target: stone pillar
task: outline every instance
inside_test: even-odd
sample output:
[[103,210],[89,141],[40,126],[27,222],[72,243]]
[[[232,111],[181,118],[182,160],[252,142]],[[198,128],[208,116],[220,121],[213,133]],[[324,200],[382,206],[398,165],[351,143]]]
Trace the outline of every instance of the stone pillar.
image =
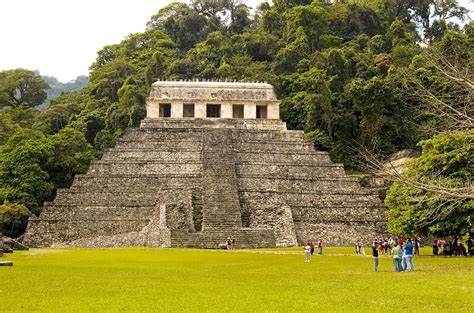
[[280,118],[279,113],[279,105],[275,104],[269,104],[267,107],[267,118],[270,119],[278,119]]
[[231,118],[233,117],[232,104],[227,103],[223,103],[222,105],[221,103],[221,118]]
[[256,105],[254,104],[245,104],[244,107],[244,119],[255,119],[256,117]]
[[178,102],[173,102],[175,103],[171,103],[171,118],[183,118],[183,104]]
[[147,117],[152,118],[159,118],[159,104],[156,102],[149,100],[147,100],[146,105]]
[[195,118],[206,118],[206,104],[204,103],[195,103]]

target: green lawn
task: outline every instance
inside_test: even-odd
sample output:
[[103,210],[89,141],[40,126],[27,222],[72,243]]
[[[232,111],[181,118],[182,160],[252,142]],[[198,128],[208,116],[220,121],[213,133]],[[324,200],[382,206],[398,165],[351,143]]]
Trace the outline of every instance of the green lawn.
[[0,312],[155,312],[160,311],[211,312],[470,312],[474,312],[474,258],[458,257],[430,257],[428,249],[422,250],[422,256],[415,258],[416,273],[393,273],[391,258],[385,256],[380,258],[380,272],[373,273],[371,256],[354,256],[352,248],[325,248],[325,256],[313,256],[310,263],[304,263],[302,248],[223,251],[184,249],[159,249],[129,248],[125,249],[34,249],[7,255],[0,260],[14,260],[14,267],[0,267]]

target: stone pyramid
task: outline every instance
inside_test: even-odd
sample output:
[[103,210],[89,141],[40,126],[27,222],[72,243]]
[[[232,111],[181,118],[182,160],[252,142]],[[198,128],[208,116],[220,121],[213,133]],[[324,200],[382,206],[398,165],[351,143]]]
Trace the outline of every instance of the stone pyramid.
[[311,143],[305,141],[302,131],[289,131],[278,115],[279,103],[270,84],[261,83],[179,82],[156,82],[147,101],[147,118],[143,120],[139,128],[129,130],[113,149],[106,152],[100,161],[93,161],[87,174],[77,175],[70,189],[59,190],[53,202],[45,203],[40,216],[30,218],[24,240],[29,246],[63,246],[96,247],[136,246],[218,248],[225,244],[227,238],[234,238],[238,248],[292,246],[305,243],[307,239],[322,239],[327,243],[337,245],[351,245],[358,240],[368,242],[386,235],[385,209],[376,192],[361,187],[357,179],[346,176],[342,164],[333,164],[326,152],[315,151]]

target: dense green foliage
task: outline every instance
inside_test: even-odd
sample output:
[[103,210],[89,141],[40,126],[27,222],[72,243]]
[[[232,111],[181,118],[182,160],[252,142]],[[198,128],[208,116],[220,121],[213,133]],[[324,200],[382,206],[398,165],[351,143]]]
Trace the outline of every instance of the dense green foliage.
[[2,205],[0,205],[0,233],[6,236],[15,238],[19,236],[23,233],[25,229],[30,215],[30,211],[24,205],[20,204],[11,203],[7,201]]
[[389,191],[385,202],[391,209],[389,213],[389,230],[395,234],[432,234],[439,236],[453,235],[458,238],[469,231],[468,216],[474,222],[474,199],[470,199],[454,197],[449,193],[451,189],[446,189],[444,194],[435,187],[441,186],[453,188],[457,187],[468,188],[472,178],[474,154],[474,129],[467,131],[454,131],[441,134],[436,136],[431,139],[420,142],[423,154],[409,165],[405,177],[421,184],[429,185],[436,184],[427,188],[421,188],[400,182],[395,182]]
[[[261,3],[252,14],[246,5],[236,0],[193,0],[190,4],[175,2],[161,9],[149,20],[145,32],[128,35],[122,42],[103,47],[91,67],[88,85],[80,91],[64,93],[54,99],[46,110],[39,112],[30,108],[44,101],[47,84],[32,72],[20,69],[0,73],[0,107],[6,108],[0,115],[0,168],[0,199],[24,204],[33,212],[37,213],[42,201],[51,198],[56,188],[69,186],[74,173],[84,173],[93,155],[97,157],[130,127],[136,127],[145,115],[145,101],[152,83],[158,79],[194,79],[267,81],[273,84],[281,101],[281,116],[290,129],[302,129],[317,148],[328,151],[334,161],[343,163],[349,169],[360,169],[361,157],[354,154],[354,147],[366,149],[382,158],[403,148],[415,148],[418,141],[429,138],[439,129],[446,130],[458,122],[435,114],[438,109],[428,108],[424,104],[435,102],[428,93],[414,93],[420,86],[449,102],[450,96],[463,90],[456,83],[440,74],[440,70],[427,61],[434,51],[448,51],[451,59],[472,70],[474,31],[472,22],[461,29],[450,18],[464,19],[466,11],[454,0],[437,1],[381,0],[368,1],[275,0],[273,5]],[[29,89],[23,88],[25,81],[30,81]]]
[[412,273],[394,273],[391,256],[379,256],[379,272],[373,273],[373,261],[371,256],[356,256],[353,248],[327,247],[322,257],[313,256],[310,263],[304,263],[303,249],[263,249],[231,252],[187,249],[34,249],[16,252],[7,258],[15,263],[13,267],[1,269],[1,278],[8,283],[0,284],[0,292],[5,300],[1,309],[7,312],[218,312],[397,312],[403,310],[410,312],[472,312],[473,303],[471,282],[474,278],[472,258],[460,257],[430,257],[430,248],[421,248],[422,257],[415,257],[414,262],[417,271]]
[[75,173],[82,173],[86,171],[89,163],[93,157],[92,148],[85,140],[83,134],[76,130],[70,128],[66,128],[52,136],[46,136],[38,131],[30,129],[20,129],[13,135],[9,139],[0,149],[0,202],[9,201],[26,205],[32,213],[37,213],[42,204],[43,200],[51,199],[54,189],[69,186]]
[[46,91],[49,87],[47,83],[37,73],[24,69],[15,69],[12,70],[0,72],[0,108],[5,107],[12,107],[14,108],[22,106],[34,107],[43,103],[47,96]]

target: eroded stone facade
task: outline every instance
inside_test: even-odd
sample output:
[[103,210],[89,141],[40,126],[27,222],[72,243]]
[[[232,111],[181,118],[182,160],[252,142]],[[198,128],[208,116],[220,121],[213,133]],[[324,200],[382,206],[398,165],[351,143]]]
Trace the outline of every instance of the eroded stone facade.
[[245,117],[246,127],[241,118],[156,117],[153,105],[173,100],[177,106],[187,103],[241,104],[248,104],[247,111],[252,111],[259,105],[278,107],[278,103],[269,84],[215,83],[156,82],[153,86],[147,106],[149,114],[138,129],[130,129],[114,148],[104,154],[101,160],[92,163],[87,174],[76,176],[73,184],[68,190],[59,190],[55,202],[45,203],[41,215],[30,219],[24,241],[31,246],[75,246],[98,247],[133,246],[218,248],[229,237],[233,237],[238,248],[289,246],[303,243],[308,239],[322,239],[329,244],[342,245],[353,244],[354,240],[370,241],[385,235],[386,229],[385,208],[374,191],[361,187],[358,180],[347,176],[342,165],[332,163],[326,152],[315,151],[312,145],[305,141],[301,131],[288,131],[285,124],[271,115],[258,118]]

